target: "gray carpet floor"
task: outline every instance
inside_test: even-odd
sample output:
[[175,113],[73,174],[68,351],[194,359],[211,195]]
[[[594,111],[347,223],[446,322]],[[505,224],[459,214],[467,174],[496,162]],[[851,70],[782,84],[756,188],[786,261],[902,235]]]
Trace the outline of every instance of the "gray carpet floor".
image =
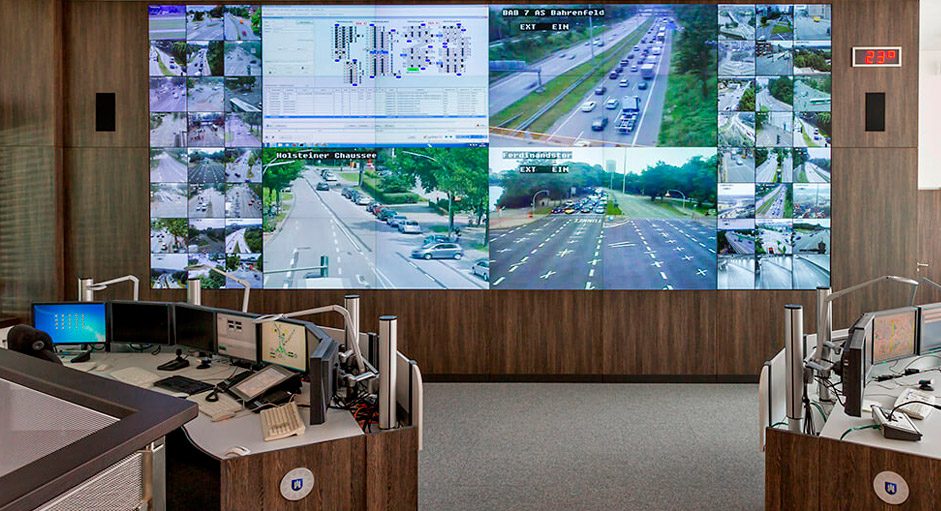
[[425,385],[424,451],[420,454],[419,502],[421,511],[522,510],[759,510],[763,508],[763,457],[757,447],[757,389],[756,385],[661,384],[438,383]]

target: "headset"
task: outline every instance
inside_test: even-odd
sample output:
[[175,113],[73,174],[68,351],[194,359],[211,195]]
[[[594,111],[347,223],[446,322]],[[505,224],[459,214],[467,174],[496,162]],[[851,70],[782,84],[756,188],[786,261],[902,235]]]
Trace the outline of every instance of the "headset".
[[8,349],[44,360],[59,364],[62,364],[54,349],[52,340],[49,334],[26,325],[16,325],[9,332],[7,336]]

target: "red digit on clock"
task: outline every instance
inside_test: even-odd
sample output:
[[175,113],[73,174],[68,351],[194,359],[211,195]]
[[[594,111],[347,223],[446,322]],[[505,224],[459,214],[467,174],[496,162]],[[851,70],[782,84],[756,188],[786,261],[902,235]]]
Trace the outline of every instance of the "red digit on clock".
[[879,64],[884,64],[885,62],[885,50],[878,50],[877,52],[877,56],[876,63]]
[[866,52],[865,63],[868,64],[873,64],[875,53],[873,50],[867,50]]

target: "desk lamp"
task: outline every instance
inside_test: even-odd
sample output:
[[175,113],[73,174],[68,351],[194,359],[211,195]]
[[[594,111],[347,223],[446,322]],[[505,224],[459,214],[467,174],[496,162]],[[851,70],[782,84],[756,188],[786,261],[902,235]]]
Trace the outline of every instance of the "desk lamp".
[[139,279],[132,274],[102,282],[96,282],[91,278],[78,278],[78,301],[83,302],[89,302],[94,301],[94,293],[105,289],[113,284],[129,281],[133,283],[133,301],[139,301]]
[[[816,349],[810,367],[816,371],[821,378],[825,379],[829,378],[833,364],[830,360],[830,351],[833,346],[831,341],[832,329],[832,303],[835,299],[886,280],[906,284],[912,286],[912,292],[910,300],[910,305],[914,303],[916,293],[919,282],[907,278],[890,275],[886,275],[834,292],[828,287],[818,287],[816,291],[816,314],[817,326]],[[818,385],[818,396],[821,401],[833,401],[830,391],[825,385]]]
[[[186,270],[195,270],[206,269],[215,272],[235,281],[243,286],[243,298],[241,312],[248,312],[251,285],[248,281],[238,277],[229,272],[223,271],[214,266],[206,264],[196,264],[185,267]],[[187,282],[187,302],[194,305],[201,305],[201,281],[197,278],[190,278]]]

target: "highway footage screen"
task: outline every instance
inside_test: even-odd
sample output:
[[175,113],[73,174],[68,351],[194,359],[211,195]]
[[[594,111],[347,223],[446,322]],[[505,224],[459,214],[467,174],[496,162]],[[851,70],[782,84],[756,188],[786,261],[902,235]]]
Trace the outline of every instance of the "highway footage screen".
[[830,284],[831,7],[827,5],[622,4],[587,5],[150,5],[151,285],[156,288],[184,288],[187,277],[199,277],[206,288],[238,288],[241,284],[209,269],[213,267],[246,280],[255,288],[406,289],[809,289]]

